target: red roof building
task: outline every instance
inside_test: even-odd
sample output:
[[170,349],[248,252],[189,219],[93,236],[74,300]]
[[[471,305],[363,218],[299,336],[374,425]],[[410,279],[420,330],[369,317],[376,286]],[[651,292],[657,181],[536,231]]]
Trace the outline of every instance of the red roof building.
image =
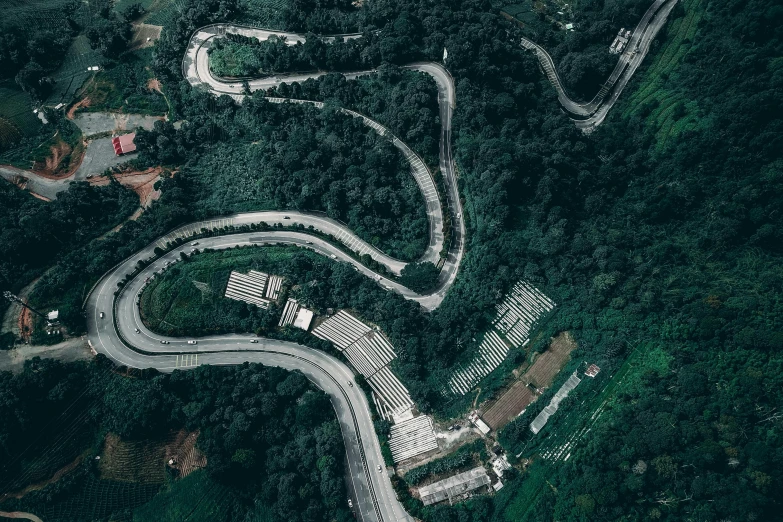
[[116,155],[121,155],[136,151],[136,147],[134,143],[135,133],[131,133],[116,137],[112,138],[112,144],[114,148]]
[[600,367],[594,364],[591,364],[587,369],[584,374],[589,377],[594,378],[600,371]]

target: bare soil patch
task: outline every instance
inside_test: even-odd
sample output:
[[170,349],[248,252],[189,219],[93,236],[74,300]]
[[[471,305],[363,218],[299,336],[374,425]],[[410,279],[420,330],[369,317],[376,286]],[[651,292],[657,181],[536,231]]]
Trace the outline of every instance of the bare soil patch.
[[78,109],[85,107],[89,107],[91,103],[90,97],[86,97],[71,106],[67,113],[67,118],[73,120]]
[[163,483],[165,479],[165,441],[160,440],[140,441],[123,441],[117,434],[109,433],[105,439],[98,467],[102,479],[120,482],[145,483]]
[[163,95],[162,88],[161,84],[159,80],[155,78],[150,78],[147,84],[147,88],[151,90],[153,90]]
[[130,49],[139,49],[154,46],[155,41],[159,39],[163,28],[162,26],[142,23],[132,23],[133,33],[130,45]]
[[198,430],[190,433],[184,430],[180,430],[176,434],[172,443],[166,446],[166,463],[171,462],[170,466],[178,471],[181,479],[196,470],[206,467],[207,462],[206,456],[196,448],[196,444],[199,434]]
[[50,152],[43,162],[39,161],[34,162],[31,173],[49,179],[58,180],[70,177],[74,174],[81,164],[86,149],[83,143],[78,143],[74,150],[64,141],[58,138],[56,143],[50,147]]
[[177,470],[181,478],[198,469],[205,467],[207,463],[206,457],[195,447],[199,432],[180,431],[169,434],[161,439],[138,441],[126,441],[111,432],[106,436],[98,467],[102,479],[124,482],[143,483],[162,483],[165,479],[165,470],[167,465]]
[[[154,183],[158,180],[162,170],[159,166],[142,171],[132,171],[115,174],[111,176],[125,186],[136,192],[140,199],[140,205],[147,208],[151,203],[159,198],[161,194],[159,190],[154,189]],[[106,177],[98,177],[90,180],[91,185],[100,186],[108,185],[111,181]]]
[[496,430],[508,423],[524,410],[530,404],[535,401],[540,393],[549,386],[556,375],[569,359],[571,353],[577,346],[569,332],[563,332],[553,339],[546,351],[536,357],[532,364],[524,371],[516,382],[496,401],[485,407],[482,416],[483,420],[492,428]]

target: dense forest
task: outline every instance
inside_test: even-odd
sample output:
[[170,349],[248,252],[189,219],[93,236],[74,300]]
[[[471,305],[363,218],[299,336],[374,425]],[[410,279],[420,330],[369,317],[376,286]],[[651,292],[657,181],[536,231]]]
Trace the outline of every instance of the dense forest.
[[210,95],[192,91],[184,115],[188,121],[178,133],[171,124],[157,123],[153,132],[139,131],[135,142],[142,151],[141,162],[147,165],[177,165],[188,159],[181,173],[192,197],[191,206],[196,217],[204,217],[254,210],[316,210],[347,223],[357,235],[392,255],[407,260],[415,260],[422,254],[428,242],[424,199],[403,156],[392,144],[358,119],[340,112],[336,107],[322,110],[306,104],[276,104],[265,101],[260,93],[238,106],[225,96],[216,102]]
[[[163,375],[156,372],[139,372],[131,378],[115,373],[113,364],[101,356],[93,362],[64,364],[49,360],[28,360],[22,373],[0,372],[0,451],[2,455],[0,493],[12,492],[48,475],[86,450],[88,455],[100,455],[105,434],[117,435],[122,440],[149,444],[173,430],[198,431],[197,447],[206,455],[209,478],[225,488],[232,501],[231,512],[214,513],[212,520],[242,520],[250,513],[267,509],[273,519],[296,522],[349,521],[343,476],[344,448],[341,432],[327,396],[299,373],[249,364],[227,368],[205,366],[191,371]],[[118,484],[101,475],[95,458],[88,458],[56,483],[26,495],[20,500],[6,500],[0,507],[7,511],[18,509],[40,514],[45,520],[129,520],[128,513],[150,501],[163,485]],[[62,445],[59,430],[69,430],[68,444]],[[111,504],[121,504],[123,508],[111,511]],[[95,496],[95,489],[108,492],[103,496]],[[40,433],[32,442],[29,434]]]
[[[502,20],[487,1],[438,2],[381,0],[365,3],[359,24],[381,32],[332,47],[360,68],[425,59],[440,60],[445,46],[449,52],[446,64],[457,85],[454,144],[469,231],[468,248],[457,283],[438,310],[430,314],[350,273],[330,291],[334,306],[349,306],[389,334],[399,356],[394,367],[422,409],[444,415],[467,403],[440,394],[451,365],[472,355],[474,338],[492,318],[495,304],[515,281],[525,278],[558,302],[558,310],[541,329],[532,349],[540,349],[550,335],[569,329],[580,347],[535,408],[540,408],[578,363],[590,360],[603,368],[597,380],[578,387],[538,437],[525,428],[528,412],[499,435],[505,446],[521,451],[525,472],[493,497],[423,511],[428,522],[609,519],[773,520],[779,515],[782,480],[780,350],[783,346],[781,248],[783,237],[783,137],[782,10],[773,0],[729,1],[720,5],[691,3],[671,15],[672,27],[697,8],[701,14],[694,37],[683,40],[678,65],[664,77],[649,66],[662,56],[664,45],[656,45],[604,125],[586,137],[560,112],[555,95],[532,56],[517,45],[518,26]],[[155,72],[171,85],[173,107],[199,127],[159,128],[145,150],[170,166],[205,153],[198,148],[228,139],[239,110],[227,98],[210,101],[181,81],[181,51],[191,31],[201,24],[229,19],[235,12],[231,2],[190,0],[155,49]],[[47,298],[67,295],[172,225],[194,218],[194,184],[184,175],[164,179],[162,199],[139,219],[101,242],[59,258],[56,278],[44,278]],[[595,397],[607,400],[602,414],[565,462],[544,461],[536,453],[595,412]],[[661,100],[631,100],[634,92],[645,89],[650,77],[663,81],[666,94],[677,100],[670,117],[690,124],[677,126],[673,139],[662,140],[655,118]],[[596,40],[616,30],[596,28]],[[664,30],[659,38],[663,43],[674,35]]]

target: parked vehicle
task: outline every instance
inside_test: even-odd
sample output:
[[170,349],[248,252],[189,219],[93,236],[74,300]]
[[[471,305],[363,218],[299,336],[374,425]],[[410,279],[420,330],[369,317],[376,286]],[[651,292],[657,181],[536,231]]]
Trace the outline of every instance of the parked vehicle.
[[197,241],[195,241],[191,243],[191,246],[196,246],[200,243]]

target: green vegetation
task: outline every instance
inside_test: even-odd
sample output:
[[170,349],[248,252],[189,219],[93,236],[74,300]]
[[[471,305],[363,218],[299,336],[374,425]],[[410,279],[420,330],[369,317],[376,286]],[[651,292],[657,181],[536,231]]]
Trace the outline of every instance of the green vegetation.
[[478,466],[488,460],[489,456],[486,450],[486,441],[482,438],[460,447],[454,452],[444,457],[429,462],[421,466],[414,468],[406,473],[404,477],[405,482],[411,486],[415,486],[434,475],[443,474],[448,473],[450,475],[461,472],[473,467]]
[[[189,520],[229,521],[238,519],[309,521],[347,521],[350,517],[344,501],[346,495],[343,479],[344,448],[340,429],[327,396],[300,374],[252,364],[229,368],[207,367],[167,375],[141,371],[130,377],[115,373],[110,362],[101,355],[94,362],[65,364],[37,359],[27,362],[22,374],[0,373],[0,435],[3,439],[0,492],[14,492],[35,481],[49,478],[67,462],[71,469],[58,480],[19,499],[5,499],[0,507],[4,511],[21,510],[35,513],[47,520],[180,520],[183,513],[191,514]],[[161,458],[144,466],[158,466],[158,473],[108,478],[96,457],[108,432],[141,448],[159,445],[158,438],[180,428],[201,433],[196,442],[207,458],[207,468],[180,480]]]
[[[295,258],[298,264],[306,263],[312,266],[327,263],[322,256],[295,248],[275,247],[264,248],[253,247],[199,254],[168,269],[163,277],[156,277],[142,293],[141,308],[142,316],[147,326],[155,331],[168,335],[205,335],[209,333],[240,332],[254,331],[261,333],[275,327],[282,309],[274,304],[269,311],[223,297],[230,272],[234,270],[245,273],[250,269],[275,274],[288,271],[286,262]],[[292,284],[303,283],[308,281],[296,281]]]
[[[206,471],[199,470],[179,480],[168,482],[165,488],[156,495],[148,502],[133,511],[133,522],[148,522],[153,520],[163,522],[178,522],[184,520],[191,522],[219,522],[227,520],[237,500],[228,487],[212,479]],[[259,506],[256,510],[261,511],[263,507]]]
[[170,125],[157,124],[152,132],[137,132],[136,144],[143,151],[141,160],[148,165],[166,164],[175,165],[188,160],[181,174],[189,185],[194,211],[204,217],[251,210],[286,209],[323,211],[330,217],[346,222],[357,235],[392,255],[404,260],[417,259],[426,248],[428,227],[423,197],[403,156],[392,144],[358,119],[334,109],[322,110],[309,105],[268,103],[258,94],[238,107],[224,98],[218,102],[216,118],[210,117],[216,102],[208,95],[193,91],[191,101],[182,109],[187,122],[179,133]]
[[[393,365],[421,409],[439,414],[452,406],[441,391],[455,363],[469,358],[503,294],[519,279],[526,278],[558,302],[558,310],[538,334],[544,339],[568,329],[579,346],[545,395],[499,435],[506,445],[532,460],[521,479],[513,474],[495,497],[416,511],[425,522],[615,519],[775,519],[781,511],[781,398],[782,298],[783,192],[781,56],[783,13],[772,0],[730,1],[703,10],[689,48],[684,34],[680,48],[662,52],[681,57],[670,73],[687,115],[691,101],[697,103],[701,125],[686,125],[662,145],[656,134],[667,125],[663,113],[653,116],[662,127],[650,125],[645,114],[616,107],[605,124],[587,137],[563,116],[533,57],[505,35],[516,28],[490,13],[489,3],[478,0],[436,1],[366,2],[361,22],[383,30],[350,43],[334,43],[335,62],[360,69],[415,60],[440,60],[447,45],[448,66],[457,86],[453,146],[469,221],[468,248],[456,284],[432,315],[340,265],[315,288],[326,306],[349,308],[387,332],[399,356]],[[160,126],[142,146],[151,161],[181,166],[183,174],[162,180],[163,198],[137,221],[103,240],[67,253],[43,251],[39,263],[57,259],[57,268],[43,282],[47,298],[76,303],[101,273],[171,227],[198,218],[206,189],[192,173],[211,158],[241,164],[257,137],[262,151],[273,139],[296,160],[319,152],[329,133],[319,134],[308,149],[286,148],[285,138],[305,119],[320,130],[350,129],[335,112],[286,107],[276,110],[253,96],[239,109],[227,98],[212,100],[183,83],[171,90],[172,105],[191,125],[179,130]],[[239,6],[227,1],[188,0],[156,50],[155,73],[173,84],[179,81],[182,49],[192,28],[236,15]],[[536,437],[525,425],[582,360],[600,365],[601,374],[580,384]],[[568,81],[588,85],[594,58],[570,45],[590,30],[567,35],[557,52],[574,54]],[[595,31],[595,54],[604,53],[618,25],[629,25],[619,19]],[[568,461],[542,460],[540,452],[561,446],[575,434]],[[217,185],[226,199],[208,204],[215,214],[235,208],[237,194]],[[149,417],[112,395],[127,418]],[[11,274],[24,273],[24,263],[10,259]],[[68,324],[79,329],[78,314],[69,315]],[[259,131],[246,121],[261,122],[270,130]],[[349,133],[344,141],[352,143],[365,135]],[[245,155],[234,156],[233,141]]]
[[289,7],[289,0],[241,0],[239,3],[239,12],[237,19],[241,22],[266,28],[283,30],[287,28],[285,14]]
[[437,283],[440,270],[433,264],[429,262],[411,263],[405,266],[401,272],[400,280],[403,285],[419,293],[425,293],[433,289]]
[[33,112],[33,105],[30,95],[26,93],[9,81],[0,82],[0,152],[10,148],[24,137],[34,136],[42,125],[41,121]]
[[[88,241],[111,229],[128,216],[138,205],[138,197],[115,182],[104,188],[91,187],[86,183],[77,183],[51,203],[44,203],[4,181],[0,186],[0,224],[2,247],[0,251],[0,288],[17,291],[42,273],[50,264],[53,259],[60,259],[79,248]],[[57,300],[65,306],[60,309],[60,316],[66,323],[81,316],[82,286],[73,289],[74,301],[68,303]],[[53,280],[59,279],[60,274],[51,274]],[[46,283],[37,292],[45,293]],[[7,305],[4,299],[2,305],[3,312]]]
[[644,119],[655,130],[657,152],[665,151],[667,140],[676,139],[683,133],[698,127],[707,128],[712,123],[705,118],[705,111],[700,110],[698,100],[685,98],[686,91],[680,87],[686,76],[678,73],[685,57],[693,45],[703,12],[704,7],[701,0],[687,0],[682,3],[682,9],[676,9],[674,13],[681,15],[670,21],[665,29],[666,35],[664,42],[656,52],[648,69],[639,75],[641,84],[623,104],[623,116],[628,117],[637,116]]
[[149,68],[149,64],[152,60],[152,47],[123,54],[118,60],[99,73],[81,89],[79,96],[89,98],[90,105],[80,110],[93,111],[104,111],[140,114],[161,115],[166,114],[168,109],[166,101],[162,94],[150,88],[150,82],[154,77]]

